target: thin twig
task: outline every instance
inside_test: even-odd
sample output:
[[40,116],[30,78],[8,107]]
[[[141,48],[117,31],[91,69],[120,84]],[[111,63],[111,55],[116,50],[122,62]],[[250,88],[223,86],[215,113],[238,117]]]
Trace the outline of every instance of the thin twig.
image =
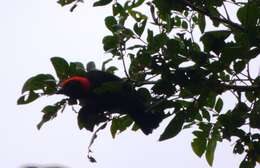
[[78,111],[73,107],[75,106],[71,106],[73,112],[78,113]]
[[128,80],[130,80],[130,76],[128,74],[125,61],[124,56],[122,45],[120,43],[120,49],[119,47],[120,51],[120,56],[122,60],[124,71],[126,76]]
[[250,71],[249,67],[250,69],[249,64],[248,62],[247,65],[247,70],[248,80],[252,83],[253,83],[253,79],[252,79],[249,69]]
[[92,161],[93,163],[96,162],[96,161],[93,156],[91,156],[92,151],[91,148],[94,142],[97,137],[97,135],[98,131],[99,131],[105,128],[108,122],[112,120],[109,120],[107,121],[99,127],[98,127],[96,131],[95,130],[91,138],[88,148],[87,156],[91,163]]
[[230,18],[226,7],[224,2],[223,1],[223,6],[228,20],[230,20]]

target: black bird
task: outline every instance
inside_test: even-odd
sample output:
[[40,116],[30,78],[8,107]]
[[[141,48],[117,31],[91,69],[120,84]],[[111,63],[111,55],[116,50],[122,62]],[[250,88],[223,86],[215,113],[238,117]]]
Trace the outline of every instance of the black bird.
[[60,83],[61,88],[59,89],[58,94],[63,94],[69,97],[70,99],[79,100],[80,104],[82,107],[79,112],[79,117],[80,122],[87,124],[83,127],[90,130],[93,130],[94,125],[107,120],[107,114],[117,113],[121,114],[125,114],[129,115],[132,119],[140,128],[146,135],[152,132],[152,130],[158,127],[163,118],[162,115],[150,112],[146,107],[143,99],[133,87],[130,83],[124,81],[120,78],[112,74],[101,71],[95,70],[87,72],[84,76],[72,76]]

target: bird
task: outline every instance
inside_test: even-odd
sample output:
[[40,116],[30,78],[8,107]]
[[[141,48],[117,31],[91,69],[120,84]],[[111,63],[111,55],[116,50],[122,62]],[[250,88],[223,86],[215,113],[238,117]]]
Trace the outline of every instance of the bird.
[[87,71],[84,75],[80,75],[71,76],[64,80],[59,84],[60,88],[58,89],[57,94],[62,94],[67,96],[73,100],[78,100],[81,107],[79,111],[78,118],[79,122],[88,130],[93,131],[94,126],[100,123],[109,120],[107,116],[115,113],[120,114],[125,114],[129,116],[142,131],[146,135],[150,134],[154,129],[158,127],[163,118],[161,114],[153,112],[148,108],[144,99],[132,85],[119,77],[111,73],[103,71],[97,70]]

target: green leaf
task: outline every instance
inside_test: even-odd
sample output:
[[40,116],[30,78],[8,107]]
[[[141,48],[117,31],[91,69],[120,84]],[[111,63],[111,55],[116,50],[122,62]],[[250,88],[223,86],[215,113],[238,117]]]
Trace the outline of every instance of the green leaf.
[[105,60],[102,64],[102,69],[101,67],[102,71],[105,71],[107,69],[105,68],[106,64],[107,64],[113,60],[113,59],[110,58],[110,59]]
[[56,87],[56,81],[54,77],[52,75],[48,74],[39,74],[37,75],[32,77],[27,80],[24,84],[22,89],[22,93],[26,92],[27,91],[40,90],[40,89],[44,90],[47,87]]
[[206,149],[206,159],[209,165],[211,166],[213,165],[214,155],[217,143],[216,139],[214,138],[212,138],[208,140],[208,143]]
[[103,6],[107,5],[113,1],[111,0],[98,0],[100,1],[96,1],[93,5],[95,7],[99,6]]
[[84,65],[82,63],[78,62],[71,62],[69,66],[68,73],[69,76],[73,76],[77,75],[84,76],[86,72],[85,69]]
[[147,32],[147,42],[150,43],[152,42],[153,38],[154,35],[152,34],[154,34],[152,30],[148,29]]
[[256,94],[255,96],[254,92],[248,91],[249,92],[245,92],[245,95],[248,101],[253,102],[256,98]]
[[203,109],[200,110],[202,110],[202,114],[203,118],[204,118],[209,121],[210,121],[210,115],[208,111],[208,109],[207,111],[204,107]]
[[19,98],[17,102],[18,105],[27,104],[32,102],[38,98],[40,97],[40,95],[32,91],[31,92],[30,90],[29,95],[24,95]]
[[220,98],[219,97],[215,106],[215,110],[219,113],[221,112],[223,105],[223,100]]
[[200,122],[199,125],[199,129],[203,130],[203,134],[207,136],[208,136],[212,127],[212,125],[213,124],[209,123]]
[[147,16],[146,16],[140,12],[139,11],[129,10],[128,9],[128,13],[138,22],[139,22],[143,20],[147,20]]
[[69,66],[68,62],[64,59],[60,57],[53,57],[52,56],[51,61],[56,72],[56,74],[60,81],[62,81],[67,78],[68,78],[68,74]]
[[138,23],[138,22],[134,24],[134,28],[133,26],[134,31],[139,37],[143,34],[147,21],[147,19],[144,19],[142,22]]
[[108,68],[107,67],[106,72],[113,74],[114,74],[115,71],[119,69],[118,68],[114,66],[112,66]]
[[137,0],[137,3],[135,0],[134,3],[129,7],[132,8],[136,8],[143,4],[143,2],[146,0]]
[[51,114],[56,113],[57,113],[57,111],[61,108],[59,106],[55,105],[49,105],[45,106],[42,110],[43,113],[53,113]]
[[202,34],[203,32],[204,34],[206,24],[205,17],[205,15],[200,13],[198,15],[198,22],[199,28]]
[[64,6],[72,3],[76,1],[77,0],[59,0],[56,2],[62,6]]
[[210,92],[206,100],[207,100],[207,104],[206,105],[211,108],[215,108],[214,107],[216,100],[216,93],[212,92]]
[[134,123],[131,130],[134,131],[136,131],[140,129],[140,127],[135,123]]
[[118,41],[116,37],[114,36],[106,36],[104,37],[102,43],[103,41],[103,46],[104,50],[108,52],[109,51],[113,49],[116,49],[117,47]]
[[153,32],[148,30],[148,39],[147,41],[149,42],[147,48],[149,49],[147,49],[149,53],[154,53],[158,52],[160,48],[164,46],[168,40],[168,36],[164,33],[158,34],[153,37],[151,36],[154,35],[150,32]]
[[62,100],[58,102],[53,105],[48,105],[43,108],[42,111],[45,114],[42,116],[42,120],[37,124],[37,128],[40,129],[44,123],[45,124],[48,121],[56,117],[59,110],[63,111],[67,102],[67,100],[66,99],[62,99]]
[[253,109],[250,114],[249,119],[249,124],[252,128],[256,128],[260,129],[260,116],[259,105],[259,101],[258,101]]
[[186,129],[191,128],[194,124],[195,126],[196,122],[189,122],[191,123],[186,123],[188,124],[184,125],[182,129]]
[[244,60],[241,60],[234,62],[234,66],[233,67],[235,72],[238,73],[239,73],[245,69],[246,63]]
[[221,30],[219,31],[212,31],[204,33],[205,34],[201,37],[201,41],[203,42],[206,53],[207,52],[213,51],[214,52],[217,54],[219,54],[221,51],[226,45],[224,40],[229,36],[231,32],[227,30]]
[[259,17],[258,10],[259,12],[259,7],[256,7],[258,6],[252,3],[247,3],[247,4],[240,8],[237,13],[237,16],[239,20],[242,24],[244,26],[247,28],[255,28],[257,21],[257,20]]
[[184,111],[181,111],[176,114],[176,115],[170,122],[167,126],[166,128],[160,137],[159,140],[160,141],[166,140],[174,137],[182,130],[182,126],[183,126],[185,120],[185,116]]
[[125,11],[121,4],[119,4],[118,2],[112,5],[114,6],[112,7],[113,11],[113,16],[115,16],[119,14],[121,15],[125,13]]
[[111,16],[109,16],[105,18],[105,24],[106,26],[111,32],[115,32],[116,31],[117,19],[116,21],[115,17]]
[[188,29],[188,23],[186,21],[182,21],[181,26],[182,28],[187,29]]
[[111,134],[114,139],[116,135],[116,134],[122,132],[128,128],[133,122],[133,120],[128,116],[124,116],[119,118],[115,118],[112,120],[112,124],[110,128]]
[[149,101],[151,99],[151,95],[148,89],[146,88],[142,88],[144,87],[138,89],[138,94],[144,98],[144,100]]
[[193,139],[193,140],[191,144],[193,150],[196,155],[200,157],[202,156],[206,149],[206,147],[207,141],[205,137],[200,137]]
[[233,152],[234,154],[238,154],[236,153],[241,154],[244,152],[244,146],[239,140],[234,147]]

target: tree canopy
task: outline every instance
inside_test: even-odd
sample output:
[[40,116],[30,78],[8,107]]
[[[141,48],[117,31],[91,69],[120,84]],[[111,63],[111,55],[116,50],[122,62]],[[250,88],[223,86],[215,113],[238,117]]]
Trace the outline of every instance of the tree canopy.
[[[111,34],[105,36],[102,41],[104,50],[110,58],[103,63],[102,70],[112,73],[118,69],[114,66],[105,68],[105,66],[110,60],[122,62],[125,74],[125,80],[132,83],[145,98],[149,107],[155,111],[164,112],[171,120],[158,140],[162,141],[173,138],[185,129],[193,128],[194,137],[191,144],[194,153],[200,157],[204,155],[209,165],[213,164],[215,150],[218,144],[224,140],[235,143],[233,153],[245,156],[241,163],[239,168],[248,168],[255,167],[260,161],[260,77],[252,74],[252,67],[260,52],[260,2],[256,0],[247,1],[231,0],[217,0],[213,1],[195,0],[155,0],[151,1],[139,0],[118,1],[106,0],[99,0],[93,3],[94,7],[110,6],[112,10],[104,20],[106,26]],[[39,74],[27,80],[22,89],[22,95],[18,100],[18,104],[28,104],[45,95],[52,95],[57,91],[58,83],[70,76],[83,74],[86,70],[85,64],[78,62],[68,62],[60,57],[54,57],[50,60],[56,72],[56,77],[50,74]],[[127,115],[121,115],[106,122],[98,123],[96,131],[106,127],[108,122],[112,123],[110,128],[113,139],[119,133],[124,131],[129,127],[134,131],[139,129]],[[65,98],[51,105],[48,105],[42,109],[43,115],[42,121],[37,125],[38,129],[46,122],[56,117],[68,105],[76,104],[78,102],[70,102]],[[222,100],[225,92],[232,93],[235,100],[234,106],[230,109],[222,108],[227,102]],[[70,6],[71,12],[84,0],[59,0],[58,3],[62,6]],[[90,145],[92,144],[96,136],[95,132]],[[113,89],[110,84],[105,89]],[[83,128],[82,123],[78,122],[79,127]],[[92,161],[95,159],[89,156]]]

